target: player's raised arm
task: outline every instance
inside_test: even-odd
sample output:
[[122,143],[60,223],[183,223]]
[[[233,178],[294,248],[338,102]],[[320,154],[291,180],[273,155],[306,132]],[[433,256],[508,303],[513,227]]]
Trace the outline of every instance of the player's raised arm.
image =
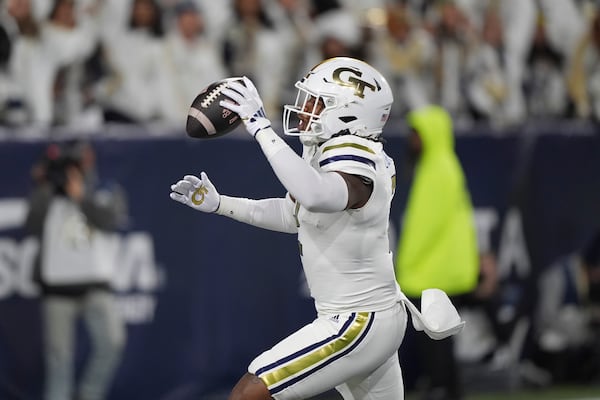
[[254,85],[250,79],[243,77],[243,84],[238,82],[231,82],[228,88],[221,92],[232,101],[220,101],[221,106],[239,114],[248,132],[256,139],[281,183],[296,200],[306,208],[312,211],[329,212],[341,211],[347,208],[349,196],[347,183],[339,173],[320,172],[313,168],[291,149],[271,127],[271,121],[266,117],[263,107],[263,103]]

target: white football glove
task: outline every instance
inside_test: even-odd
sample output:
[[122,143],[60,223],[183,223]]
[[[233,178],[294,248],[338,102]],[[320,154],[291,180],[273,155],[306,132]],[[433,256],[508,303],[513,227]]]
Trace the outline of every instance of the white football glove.
[[220,196],[205,172],[201,172],[201,178],[191,175],[187,175],[181,180],[171,186],[170,198],[174,200],[203,212],[213,213],[218,209],[220,202]]
[[250,79],[245,76],[243,78],[243,84],[237,81],[233,81],[229,82],[227,88],[223,89],[222,93],[233,101],[226,101],[224,100],[219,103],[222,107],[226,108],[238,114],[244,123],[248,132],[254,137],[261,130],[271,126],[271,122],[266,116],[261,98],[255,86]]

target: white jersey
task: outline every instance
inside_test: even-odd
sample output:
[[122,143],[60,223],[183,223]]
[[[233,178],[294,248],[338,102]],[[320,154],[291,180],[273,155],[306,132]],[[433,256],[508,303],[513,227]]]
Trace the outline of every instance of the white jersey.
[[395,278],[392,254],[389,247],[388,232],[390,205],[394,194],[396,174],[394,162],[384,151],[381,143],[352,135],[346,135],[333,138],[307,152],[302,157],[316,169],[323,171],[338,171],[360,176],[373,182],[373,191],[367,204],[361,208],[332,213],[310,212],[297,203],[294,211],[298,227],[298,239],[303,266],[308,284],[318,312],[324,314],[335,314],[351,311],[378,311],[390,308],[399,298],[399,289]]

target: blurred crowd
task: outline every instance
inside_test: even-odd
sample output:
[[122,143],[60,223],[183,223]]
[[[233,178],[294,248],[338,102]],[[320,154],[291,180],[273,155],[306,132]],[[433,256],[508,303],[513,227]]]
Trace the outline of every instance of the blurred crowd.
[[247,75],[256,83],[271,119],[278,119],[282,104],[294,101],[294,83],[307,68],[328,57],[346,55],[364,59],[381,70],[395,90],[395,116],[426,103],[438,103],[447,109],[457,121],[488,121],[496,126],[511,126],[533,119],[571,119],[600,120],[600,17],[597,0],[218,0],[0,0],[0,126],[63,126],[94,130],[110,122],[141,124],[156,122],[181,125],[196,94],[209,83],[223,77]]

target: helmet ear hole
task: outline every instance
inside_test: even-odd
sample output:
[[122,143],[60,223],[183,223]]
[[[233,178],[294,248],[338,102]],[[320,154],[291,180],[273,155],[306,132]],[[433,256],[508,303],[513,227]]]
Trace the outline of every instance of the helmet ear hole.
[[345,123],[349,123],[358,119],[356,116],[343,116],[338,118]]
[[312,131],[316,134],[318,135],[323,133],[323,128],[321,124],[319,123],[314,123],[313,121],[312,127]]

